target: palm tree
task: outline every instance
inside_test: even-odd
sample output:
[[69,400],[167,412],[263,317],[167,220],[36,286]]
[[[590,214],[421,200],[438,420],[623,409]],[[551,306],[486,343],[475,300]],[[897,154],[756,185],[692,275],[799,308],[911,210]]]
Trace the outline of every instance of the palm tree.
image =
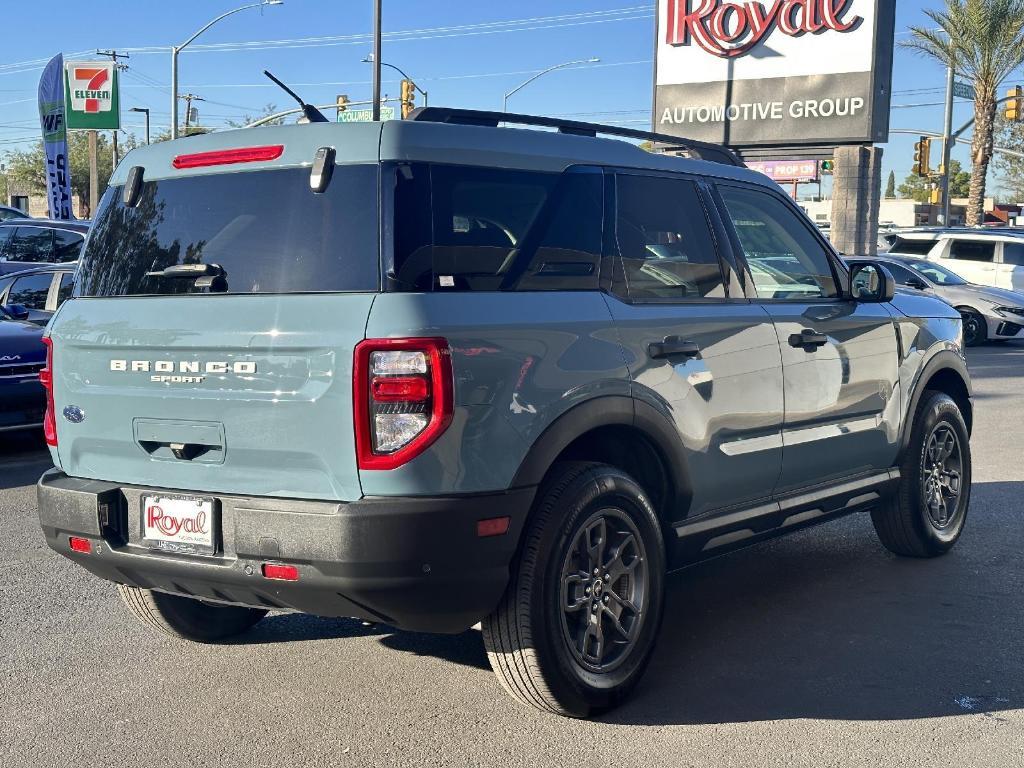
[[986,178],[992,155],[997,90],[1003,81],[1024,62],[1024,0],[946,0],[946,10],[929,10],[924,12],[938,28],[911,27],[912,38],[903,45],[932,57],[953,68],[955,72],[972,79],[975,92],[975,121],[972,148],[972,171],[967,216],[967,224],[983,223]]

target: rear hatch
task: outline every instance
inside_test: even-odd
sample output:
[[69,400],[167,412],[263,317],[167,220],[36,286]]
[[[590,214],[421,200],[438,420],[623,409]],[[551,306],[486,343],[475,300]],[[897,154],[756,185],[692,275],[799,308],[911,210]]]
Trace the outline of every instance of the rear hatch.
[[[344,500],[360,497],[352,422],[352,359],[380,283],[377,142],[379,126],[308,126],[248,130],[171,142],[128,155],[104,197],[82,258],[75,299],[66,303],[51,325],[59,464],[71,476],[190,491]],[[310,164],[319,146],[335,146],[339,162],[324,193],[311,191]],[[239,163],[252,145],[281,148],[252,154],[263,159]],[[132,194],[131,178],[142,168],[142,181]]]

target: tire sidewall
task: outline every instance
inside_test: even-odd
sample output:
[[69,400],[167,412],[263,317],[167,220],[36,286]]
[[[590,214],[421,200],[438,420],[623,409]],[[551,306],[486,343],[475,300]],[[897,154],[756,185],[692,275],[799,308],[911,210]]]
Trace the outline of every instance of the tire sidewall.
[[[976,311],[971,309],[962,309],[961,314],[965,328],[965,346],[978,346],[986,342],[987,338],[987,325],[983,317]],[[967,324],[970,322],[976,324],[977,330],[973,337],[968,339],[966,334]]]
[[[914,429],[914,438],[909,460],[909,474],[907,490],[908,500],[913,506],[915,526],[929,549],[935,552],[947,552],[958,540],[964,529],[969,508],[972,481],[971,466],[970,438],[960,410],[956,404],[949,396],[942,393],[933,393],[921,408]],[[927,451],[927,443],[934,430],[940,424],[947,424],[954,430],[957,436],[961,453],[961,490],[956,513],[958,517],[957,526],[947,531],[939,531],[931,522],[924,499],[923,488],[923,469]]]
[[[598,467],[578,478],[564,491],[550,521],[553,534],[544,537],[538,553],[538,567],[530,603],[531,620],[538,659],[552,683],[552,691],[568,710],[586,715],[614,706],[641,676],[649,660],[660,625],[664,592],[665,570],[664,542],[657,516],[641,487],[626,474],[608,467]],[[626,512],[636,525],[646,550],[649,594],[647,611],[634,649],[622,664],[607,673],[595,673],[580,666],[564,643],[561,622],[561,571],[566,552],[583,524],[595,510],[613,506]]]

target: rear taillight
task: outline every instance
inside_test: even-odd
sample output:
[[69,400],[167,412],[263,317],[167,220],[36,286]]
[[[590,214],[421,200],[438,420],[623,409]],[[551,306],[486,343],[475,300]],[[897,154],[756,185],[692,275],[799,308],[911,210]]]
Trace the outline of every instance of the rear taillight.
[[410,339],[371,339],[359,343],[354,352],[353,384],[355,431],[359,469],[393,469],[421,454],[450,425],[453,409],[453,376],[448,342],[441,338],[414,338]]
[[53,386],[53,343],[51,337],[45,337],[41,340],[46,346],[46,366],[39,373],[39,379],[46,392],[46,406],[44,418],[44,434],[47,445],[57,447],[57,440]]

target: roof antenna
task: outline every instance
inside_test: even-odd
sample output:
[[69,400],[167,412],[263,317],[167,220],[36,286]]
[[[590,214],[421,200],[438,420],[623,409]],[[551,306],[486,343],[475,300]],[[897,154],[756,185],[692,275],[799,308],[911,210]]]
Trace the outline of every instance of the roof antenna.
[[305,102],[299,96],[280,80],[268,71],[264,70],[264,74],[294,99],[298,102],[302,109],[303,114],[310,123],[321,122],[331,122],[314,106]]

